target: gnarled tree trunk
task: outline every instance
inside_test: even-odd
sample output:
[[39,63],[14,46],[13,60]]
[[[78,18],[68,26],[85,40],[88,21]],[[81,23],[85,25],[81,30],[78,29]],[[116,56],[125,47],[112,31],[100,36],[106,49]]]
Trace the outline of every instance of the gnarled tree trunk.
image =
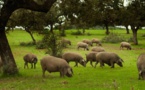
[[3,73],[9,75],[18,73],[18,70],[16,64],[14,60],[14,56],[13,58],[12,52],[8,43],[8,41],[4,30],[1,30],[0,35],[0,54],[2,59],[3,65]]
[[137,32],[139,28],[139,26],[137,26],[137,27],[132,25],[131,27],[133,34],[133,41],[135,45],[138,45]]

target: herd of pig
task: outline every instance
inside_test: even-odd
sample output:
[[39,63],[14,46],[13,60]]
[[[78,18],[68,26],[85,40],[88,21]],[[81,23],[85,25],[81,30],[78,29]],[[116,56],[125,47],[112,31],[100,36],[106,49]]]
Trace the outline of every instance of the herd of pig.
[[[105,63],[106,64],[110,66],[112,67],[110,68],[114,68],[114,65],[115,63],[121,67],[123,67],[123,63],[122,65],[123,60],[115,53],[107,52],[104,51],[106,50],[102,47],[99,47],[103,45],[99,39],[93,39],[91,40],[85,39],[77,43],[77,49],[83,48],[85,50],[89,50],[89,46],[93,46],[93,43],[97,43],[95,44],[99,46],[97,46],[92,48],[91,50],[92,51],[87,54],[86,55],[86,60],[84,60],[82,56],[80,54],[71,52],[67,52],[62,55],[62,58],[58,58],[53,56],[46,56],[41,59],[41,61],[40,61],[43,73],[43,77],[45,77],[45,71],[52,72],[60,72],[60,76],[63,77],[66,75],[66,76],[71,77],[73,73],[73,71],[71,67],[69,66],[69,62],[75,62],[75,66],[78,66],[78,63],[85,67],[89,61],[92,67],[96,67],[97,64],[100,63],[100,67],[103,67]],[[145,55],[143,52],[138,58],[137,62],[137,66],[139,74],[139,78],[137,79],[145,79]],[[32,64],[32,69],[33,67],[33,63],[35,69],[36,60],[37,62],[37,57],[35,55],[31,54],[26,54],[28,55],[24,56],[25,65],[26,67],[28,62]],[[121,42],[120,45],[120,49],[127,48],[127,50],[131,50],[132,49],[130,44],[127,42]],[[63,43],[71,45],[71,41],[67,39],[62,39],[62,43]],[[93,66],[92,62],[95,62],[95,66]],[[33,60],[32,58],[33,55]]]
[[[105,52],[105,50],[102,46],[102,42],[101,44],[100,40],[96,39],[88,40],[86,39],[81,42],[78,42],[77,44],[77,48],[79,51],[79,48],[84,48],[84,50],[89,50],[88,45],[92,46],[93,43],[97,43],[95,44],[99,46],[97,46],[92,48],[90,52],[85,55],[86,56],[86,60],[79,54],[78,53],[70,52],[65,52],[62,56],[61,58],[56,57],[48,55],[43,57],[40,61],[40,63],[42,70],[42,76],[45,77],[45,72],[48,71],[49,73],[54,72],[60,72],[60,77],[64,77],[65,75],[69,77],[72,77],[73,73],[73,70],[71,66],[70,68],[69,62],[75,62],[75,66],[79,67],[78,66],[78,64],[80,64],[85,67],[89,61],[92,67],[96,67],[97,64],[100,63],[100,67],[103,67],[105,63],[106,64],[108,65],[112,68],[114,68],[114,64],[116,64],[120,66],[120,67],[124,67],[123,66],[122,62],[125,62],[115,53],[109,52]],[[138,74],[139,75],[138,79],[145,79],[145,53],[141,53],[143,54],[140,54],[137,60],[137,64]],[[24,61],[24,68],[28,67],[28,63],[32,64],[31,65],[31,68],[36,68],[36,63],[37,65],[38,60],[37,56],[31,53],[28,53],[23,57]],[[129,50],[131,50],[132,49],[130,44],[127,42],[121,42],[120,45],[120,49],[127,48]],[[71,45],[71,41],[67,39],[62,39],[62,42],[67,44]],[[2,68],[2,61],[0,57],[0,64]],[[95,62],[95,66],[93,66],[92,62]]]

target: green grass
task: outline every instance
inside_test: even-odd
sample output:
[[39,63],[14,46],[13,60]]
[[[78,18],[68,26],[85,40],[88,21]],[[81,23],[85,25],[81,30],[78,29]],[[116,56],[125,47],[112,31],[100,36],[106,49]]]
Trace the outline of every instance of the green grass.
[[[23,56],[27,53],[31,52],[37,55],[39,60],[43,57],[44,56],[46,55],[44,50],[39,50],[35,48],[35,46],[26,47],[24,46],[19,46],[20,42],[27,42],[32,41],[30,35],[24,31],[20,30],[15,30],[17,31],[10,31],[7,35],[13,54],[20,73],[20,76],[10,77],[0,77],[0,89],[3,90],[69,90],[83,90],[81,89],[88,90],[143,90],[145,89],[144,85],[145,81],[141,80],[138,80],[138,72],[136,66],[136,62],[137,58],[140,53],[144,52],[145,46],[145,37],[141,36],[145,34],[143,30],[139,30],[138,33],[139,45],[132,45],[133,50],[121,50],[119,49],[120,45],[119,43],[114,44],[108,43],[103,43],[103,46],[107,52],[114,52],[118,54],[124,61],[123,65],[125,66],[122,68],[116,65],[114,69],[111,69],[109,66],[105,65],[105,67],[101,68],[98,63],[96,68],[91,67],[89,62],[86,67],[79,65],[79,67],[73,67],[75,63],[71,62],[70,65],[73,69],[74,73],[73,77],[71,78],[66,77],[62,78],[59,77],[59,73],[51,73],[46,72],[46,78],[42,78],[42,72],[40,64],[40,62],[38,61],[36,68],[37,69],[24,69],[24,65]],[[105,35],[105,30],[87,30],[85,35],[77,36],[75,36],[71,35],[72,30],[70,31],[66,31],[67,35],[65,38],[67,38],[71,40],[72,41],[72,45],[67,47],[64,52],[70,51],[80,53],[85,59],[85,54],[89,52],[90,51],[86,51],[80,50],[78,52],[76,45],[78,41],[82,41],[84,39],[88,39],[97,38],[102,39]],[[120,34],[127,38],[128,38],[132,37],[132,33],[127,35],[125,30],[111,30],[111,32],[119,33]],[[40,40],[42,36],[38,34],[34,34],[34,36],[36,40]],[[87,35],[88,32],[91,35]]]

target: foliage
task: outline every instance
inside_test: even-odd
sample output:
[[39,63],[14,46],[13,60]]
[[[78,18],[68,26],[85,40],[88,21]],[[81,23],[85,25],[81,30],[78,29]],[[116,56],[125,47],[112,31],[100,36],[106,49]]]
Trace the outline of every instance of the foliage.
[[102,42],[109,43],[117,43],[123,41],[125,41],[125,38],[119,34],[115,33],[110,33],[109,35],[104,37],[103,39],[102,37]]
[[47,51],[45,52],[53,56],[60,57],[62,54],[63,50],[63,46],[62,45],[60,36],[58,34],[48,33],[46,34],[45,34],[42,40],[42,43],[41,41],[39,45],[40,47],[41,48],[46,47]]
[[66,36],[65,30],[61,30],[60,32],[60,36]]
[[45,41],[44,43],[41,39],[40,42],[39,40],[36,44],[36,49],[45,49],[46,47]]
[[145,1],[143,0],[134,0],[136,1],[132,1],[127,7],[126,12],[129,13],[125,16],[128,16],[126,23],[131,26],[131,27],[133,34],[133,38],[134,44],[138,45],[136,44],[138,44],[137,33],[137,32],[139,29],[140,28],[143,26],[144,26],[145,22],[145,18],[144,17],[145,13],[144,8],[145,10]]
[[[144,14],[145,16],[144,7],[145,9],[144,1],[137,1],[139,0],[131,1],[126,7],[122,5],[124,1],[120,0],[76,0],[62,0],[60,1],[58,0],[51,8],[48,14],[39,14],[35,12],[33,12],[29,10],[23,14],[22,11],[19,10],[20,13],[15,13],[14,14],[9,21],[13,21],[11,22],[9,22],[7,26],[9,26],[14,27],[15,21],[20,22],[16,24],[21,25],[20,23],[22,23],[23,26],[25,26],[33,28],[35,27],[36,29],[41,28],[42,28],[45,26],[50,26],[50,31],[53,31],[54,26],[58,26],[56,27],[60,30],[62,30],[62,28],[66,29],[66,23],[69,22],[69,27],[71,27],[73,25],[79,29],[84,29],[98,25],[104,25],[104,26],[106,30],[106,34],[109,34],[109,26],[119,25],[123,25],[127,27],[129,25],[131,25],[132,29],[136,27],[138,27],[135,29],[141,28],[139,27],[144,26]],[[138,44],[136,34],[136,36],[133,36],[134,43]],[[18,18],[13,16],[19,16],[19,14],[22,16]],[[59,33],[63,36],[65,36],[64,33]],[[24,18],[23,18],[25,14],[26,15],[29,16]],[[21,19],[21,21],[18,20]]]
[[[20,23],[17,23],[19,26],[21,22],[23,26],[31,26],[36,28],[43,28],[43,26],[49,26],[50,24],[50,31],[53,31],[53,26],[55,25],[60,30],[63,28],[68,21],[70,23],[69,26],[74,25],[78,28],[80,29],[84,29],[98,25],[104,25],[106,29],[106,34],[109,34],[109,26],[119,25],[123,25],[127,27],[129,25],[131,25],[132,29],[137,32],[136,29],[137,31],[140,27],[144,26],[145,21],[144,17],[145,13],[144,8],[145,8],[144,1],[141,0],[141,1],[136,0],[134,1],[131,0],[128,6],[123,6],[123,4],[124,0],[80,0],[62,0],[60,1],[58,0],[51,8],[48,14],[39,14],[35,12],[33,12],[29,10],[23,14],[22,11],[19,10],[20,13],[15,13],[12,15],[10,21],[7,26],[15,27],[14,26],[16,21]],[[133,37],[134,43],[138,44],[137,39],[137,35],[133,34],[134,35]],[[19,14],[22,16],[18,18],[13,16],[19,16]],[[26,15],[29,16],[24,18],[23,18],[25,14]],[[19,19],[22,19],[20,22]],[[64,35],[63,33],[60,34]],[[57,22],[57,26],[56,24]]]
[[145,34],[143,34],[142,37],[145,37]]
[[41,31],[39,30],[43,29],[44,22],[43,18],[44,20],[44,14],[42,13],[29,10],[23,9],[19,9],[15,11],[11,16],[9,20],[7,25],[8,27],[21,26],[25,28],[26,31],[27,29],[31,30],[31,32],[35,30],[36,31]]
[[75,35],[82,35],[82,32],[79,30],[75,31],[77,32],[73,32],[70,34]]
[[20,42],[20,45],[23,46],[32,46],[36,44],[33,42]]

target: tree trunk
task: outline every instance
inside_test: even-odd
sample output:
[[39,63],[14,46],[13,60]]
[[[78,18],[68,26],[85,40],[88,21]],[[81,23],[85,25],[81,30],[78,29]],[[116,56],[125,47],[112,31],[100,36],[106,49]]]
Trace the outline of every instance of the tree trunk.
[[59,22],[59,32],[61,36],[65,36],[65,34],[64,30],[62,26],[62,22]]
[[27,31],[30,35],[32,39],[34,44],[36,44],[36,41],[31,31],[27,28],[27,30],[25,27],[26,33]]
[[133,34],[133,41],[135,45],[138,45],[137,32],[139,28],[140,27],[131,26],[131,27]]
[[110,31],[109,33],[109,30],[107,22],[105,25],[106,31],[106,35],[109,35]]
[[128,25],[125,25],[126,30],[126,34],[130,34],[129,30]]
[[[0,54],[2,59],[3,65],[3,74],[11,75],[19,73],[18,72],[18,71],[14,58],[12,54],[12,52],[8,43],[8,39],[7,41],[5,30],[2,30],[1,29],[0,36]],[[4,27],[2,28],[4,29]]]
[[137,32],[137,30],[132,30],[133,32],[133,41],[135,45],[138,45]]
[[85,28],[82,29],[83,34],[85,34]]
[[34,44],[36,44],[36,41],[32,33],[31,32],[29,33],[32,39]]
[[63,23],[59,22],[59,29],[60,33],[62,29],[62,24]]
[[53,33],[53,24],[50,24],[50,32]]

